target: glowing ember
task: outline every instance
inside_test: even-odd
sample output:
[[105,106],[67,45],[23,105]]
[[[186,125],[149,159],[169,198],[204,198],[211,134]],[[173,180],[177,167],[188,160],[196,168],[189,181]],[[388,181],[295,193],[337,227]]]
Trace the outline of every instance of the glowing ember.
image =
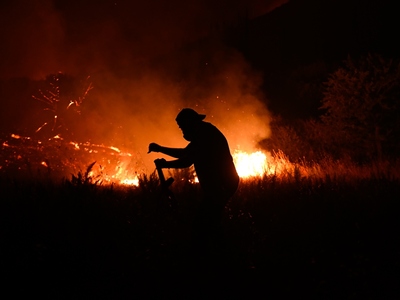
[[111,146],[110,149],[111,149],[119,153],[122,152],[116,147]]
[[36,133],[40,131],[43,127],[47,125],[47,122],[46,122],[35,131]]
[[69,144],[73,145],[77,151],[78,150],[80,149],[80,148],[78,144],[79,143],[72,142],[72,140]]
[[267,157],[263,152],[259,151],[254,152],[250,154],[239,150],[236,150],[233,155],[234,162],[239,176],[242,178],[257,176],[263,176],[266,171]]

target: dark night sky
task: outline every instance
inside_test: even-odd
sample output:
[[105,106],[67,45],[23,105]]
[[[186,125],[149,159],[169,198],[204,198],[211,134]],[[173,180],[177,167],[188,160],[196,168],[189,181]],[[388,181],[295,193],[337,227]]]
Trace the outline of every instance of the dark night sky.
[[187,1],[179,0],[171,1],[155,0],[151,1],[107,0],[98,1],[94,0],[75,1],[61,0],[42,0],[38,1],[19,0],[15,1],[2,1],[0,5],[0,29],[1,49],[0,78],[21,77],[41,78],[49,73],[60,71],[69,73],[84,72],[92,73],[105,68],[130,65],[167,52],[184,44],[189,41],[194,41],[214,31],[231,25],[247,15],[252,18],[265,13],[288,0],[241,0],[227,1],[201,0]]

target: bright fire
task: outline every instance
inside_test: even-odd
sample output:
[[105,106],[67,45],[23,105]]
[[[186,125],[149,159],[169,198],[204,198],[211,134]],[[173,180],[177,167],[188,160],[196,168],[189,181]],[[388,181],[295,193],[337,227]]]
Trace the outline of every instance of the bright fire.
[[259,150],[254,152],[248,153],[240,150],[236,150],[233,154],[234,162],[238,173],[240,177],[245,179],[255,177],[261,177],[265,175],[280,175],[292,173],[295,169],[295,165],[289,161],[282,151],[272,154],[269,152],[264,152]]
[[[27,171],[33,175],[32,171],[36,165],[39,173],[46,174],[59,174],[68,177],[79,172],[83,175],[90,177],[91,182],[99,184],[116,184],[134,186],[139,186],[139,176],[144,168],[138,169],[139,157],[114,146],[108,146],[88,142],[82,143],[70,141],[66,141],[58,135],[46,140],[36,140],[15,134],[11,134],[9,139],[2,141],[3,153],[0,157],[0,169],[12,169],[18,172]],[[240,177],[244,179],[282,173],[290,170],[294,167],[283,154],[279,155],[261,151],[247,152],[236,149],[233,154],[234,163]],[[198,182],[196,177],[192,183]]]
[[254,176],[262,176],[265,174],[266,170],[267,157],[263,152],[259,151],[254,152],[250,154],[242,151],[236,150],[233,155],[234,162],[239,176],[242,178],[246,178]]

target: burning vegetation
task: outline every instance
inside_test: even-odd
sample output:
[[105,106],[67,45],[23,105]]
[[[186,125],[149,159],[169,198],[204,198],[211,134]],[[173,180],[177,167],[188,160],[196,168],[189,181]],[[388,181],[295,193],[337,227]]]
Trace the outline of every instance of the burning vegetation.
[[[132,148],[118,144],[110,145],[106,140],[114,140],[106,137],[100,138],[100,143],[90,142],[90,132],[86,137],[79,132],[87,128],[91,122],[87,119],[88,109],[85,102],[94,86],[89,76],[82,80],[60,73],[47,76],[36,93],[31,98],[42,107],[33,123],[38,123],[38,127],[28,136],[17,133],[7,134],[1,137],[2,152],[1,157],[1,168],[3,175],[27,178],[47,177],[56,179],[65,178],[83,173],[90,178],[90,182],[105,185],[109,184],[138,185],[140,175],[145,175],[146,169],[140,151],[132,153]],[[241,178],[259,177],[268,174],[281,172],[283,168],[277,166],[271,155],[260,150],[246,151],[235,149],[233,155],[235,164]],[[242,127],[241,132],[248,130],[258,132],[264,128],[256,114],[263,111],[255,98],[243,99],[257,104],[252,107],[247,107],[250,117],[244,114],[240,105],[240,113],[228,112],[240,118],[237,125],[221,123],[226,128],[234,135],[238,136],[239,140],[235,139],[234,144],[249,144],[248,139],[254,135],[242,134],[236,135],[237,126]],[[227,103],[224,97],[217,96],[216,104],[220,106],[218,110],[222,112],[227,109]],[[154,166],[147,168],[147,173],[152,173]],[[102,124],[96,124],[93,128],[105,126]],[[218,112],[214,115],[209,118],[218,118]],[[197,182],[196,178],[188,179],[192,182]],[[110,126],[108,131],[114,131],[114,127]],[[102,113],[103,120],[109,117]],[[117,131],[124,133],[120,126]],[[114,98],[113,94],[104,97]],[[240,95],[240,91],[233,91]]]
[[[47,77],[32,99],[42,105],[40,116],[34,123],[40,124],[30,136],[17,133],[9,133],[1,136],[0,172],[7,177],[62,179],[85,174],[87,182],[103,185],[113,184],[139,186],[140,177],[154,173],[154,165],[146,163],[139,147],[131,146],[107,136],[98,142],[92,142],[89,126],[86,115],[85,102],[94,87],[90,77],[83,80],[77,80],[63,74],[59,73]],[[395,165],[381,159],[372,165],[359,164],[354,161],[327,155],[317,160],[315,156],[310,156],[310,146],[305,146],[308,136],[301,137],[300,132],[272,122],[271,127],[273,131],[272,137],[268,137],[268,117],[258,113],[263,110],[258,102],[247,95],[239,96],[239,102],[253,102],[252,106],[242,106],[237,110],[229,111],[230,105],[225,101],[229,94],[224,97],[217,96],[213,107],[215,114],[208,115],[227,134],[236,168],[242,181],[269,176],[287,177],[296,176],[303,178],[324,178],[328,176],[366,177],[377,176],[398,176]],[[306,132],[318,134],[317,130],[324,127],[311,122],[298,127]],[[151,121],[138,118],[137,125],[147,129]],[[237,118],[237,122],[226,122],[222,116],[227,113]],[[197,182],[195,178],[185,178],[190,182]],[[164,139],[176,134],[168,132]],[[92,124],[94,128],[101,127],[101,124]],[[120,125],[117,131],[125,133]],[[79,133],[85,128],[86,136]],[[320,143],[327,141],[325,137],[320,139]],[[262,140],[257,146],[256,137]],[[142,112],[150,116],[152,112]],[[141,137],[140,143],[146,145]],[[240,94],[240,90],[231,93]],[[328,98],[332,107],[332,98]],[[378,153],[382,156],[382,150]]]
[[[319,120],[307,120],[293,125],[271,115],[257,96],[260,79],[233,53],[231,59],[237,64],[222,63],[216,74],[210,73],[209,65],[216,65],[213,61],[199,69],[199,78],[186,78],[186,84],[177,88],[175,82],[181,80],[180,75],[167,82],[160,74],[152,76],[148,75],[133,80],[94,78],[87,76],[81,79],[60,73],[49,75],[41,82],[31,98],[41,109],[30,113],[35,116],[22,132],[6,133],[1,136],[0,172],[5,176],[31,178],[68,178],[89,169],[87,173],[92,183],[103,184],[139,185],[140,176],[154,172],[154,157],[142,155],[149,142],[154,139],[165,143],[178,145],[177,138],[178,129],[172,120],[182,106],[194,106],[203,113],[226,134],[241,181],[268,176],[299,176],[303,178],[324,178],[330,176],[362,177],[399,176],[397,169],[399,143],[397,138],[400,126],[398,119],[398,93],[400,64],[396,61],[387,61],[379,56],[370,55],[357,62],[350,59],[328,79],[321,109],[326,110]],[[351,109],[358,114],[343,114]],[[195,99],[193,103],[182,99]],[[196,182],[195,178],[187,178],[191,182]],[[209,84],[216,85],[208,89]],[[349,108],[349,102],[355,104]]]
[[[140,157],[131,153],[122,151],[118,147],[95,144],[89,142],[81,143],[65,140],[58,135],[45,140],[37,140],[15,134],[12,134],[0,141],[2,145],[1,159],[2,163],[0,169],[4,175],[29,178],[50,177],[61,179],[79,173],[88,168],[87,176],[91,178],[91,183],[108,184],[139,185],[140,170]],[[258,151],[251,153],[237,150],[232,154],[239,176],[243,179],[262,177],[266,175],[279,175],[290,170],[294,165],[281,153],[274,156],[266,152]]]
[[124,152],[116,147],[94,144],[89,142],[81,143],[70,141],[66,141],[58,135],[45,140],[37,140],[27,137],[11,134],[8,138],[1,141],[2,145],[1,159],[2,163],[0,169],[3,176],[30,179],[40,178],[45,179],[60,179],[69,177],[83,172],[82,170],[87,170],[87,177],[91,178],[91,183],[102,184],[123,184],[138,185],[138,180],[137,165],[138,157],[128,152]]
[[2,147],[0,169],[3,175],[18,178],[44,178],[57,180],[78,174],[82,174],[82,169],[86,169],[86,177],[90,179],[90,183],[103,184],[121,184],[138,185],[138,156],[128,152],[120,150],[118,147],[101,144],[96,144],[89,141],[83,142],[78,142],[72,139],[74,137],[73,126],[81,114],[81,106],[88,95],[93,86],[88,77],[77,85],[73,79],[61,73],[46,77],[45,88],[39,89],[38,94],[31,97],[44,105],[42,117],[47,119],[35,130],[33,136],[25,136],[17,134],[11,134],[1,137],[1,143]]

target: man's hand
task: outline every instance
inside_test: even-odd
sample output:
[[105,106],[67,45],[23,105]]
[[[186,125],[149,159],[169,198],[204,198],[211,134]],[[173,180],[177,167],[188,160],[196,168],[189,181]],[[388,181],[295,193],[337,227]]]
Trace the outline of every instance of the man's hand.
[[154,162],[156,166],[156,168],[165,168],[166,162],[167,161],[163,158],[159,159],[156,159]]
[[148,153],[155,152],[160,152],[161,150],[161,146],[155,143],[151,143],[149,144]]

